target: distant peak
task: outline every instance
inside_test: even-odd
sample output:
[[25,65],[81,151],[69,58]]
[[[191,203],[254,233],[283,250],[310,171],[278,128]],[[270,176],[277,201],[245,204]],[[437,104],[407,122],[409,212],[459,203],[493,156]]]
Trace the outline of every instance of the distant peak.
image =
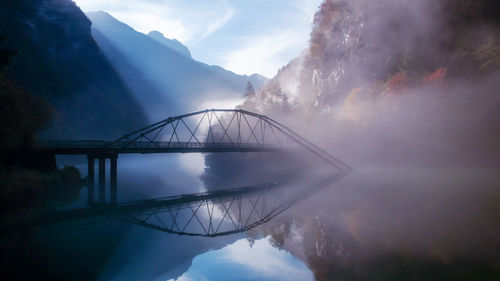
[[100,10],[98,11],[94,11],[86,12],[85,15],[93,22],[97,20],[101,21],[114,22],[120,22],[112,16],[112,15],[107,12]]
[[100,16],[111,17],[112,19],[112,16],[108,13],[104,11],[100,10],[98,11],[90,11],[85,13],[88,17],[89,15],[92,16]]
[[269,80],[269,78],[265,76],[258,73],[254,73],[250,75],[250,77],[260,79]]
[[146,35],[153,37],[151,36],[160,37],[166,38],[160,31],[154,30],[152,31],[151,31]]
[[148,33],[147,36],[151,38],[165,46],[187,57],[191,58],[191,54],[188,48],[179,41],[175,39],[170,39],[166,37],[159,31],[154,30]]

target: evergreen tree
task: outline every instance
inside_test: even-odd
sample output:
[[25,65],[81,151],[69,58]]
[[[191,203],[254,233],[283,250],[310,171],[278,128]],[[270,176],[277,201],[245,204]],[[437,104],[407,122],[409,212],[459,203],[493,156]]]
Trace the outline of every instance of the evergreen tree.
[[251,82],[249,80],[245,89],[245,95],[244,93],[245,98],[250,98],[255,96],[255,91],[253,86]]

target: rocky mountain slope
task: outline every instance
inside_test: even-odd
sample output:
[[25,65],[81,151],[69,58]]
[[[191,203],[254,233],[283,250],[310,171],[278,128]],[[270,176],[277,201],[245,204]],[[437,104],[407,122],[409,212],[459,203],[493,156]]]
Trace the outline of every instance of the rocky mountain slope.
[[[290,121],[299,129],[315,127],[310,123],[323,124],[328,123],[331,134],[325,136],[323,130],[308,130],[310,134],[321,133],[333,151],[338,151],[344,159],[364,165],[371,157],[375,162],[381,155],[377,153],[382,150],[387,161],[398,162],[398,155],[391,156],[377,145],[392,143],[399,153],[418,158],[427,165],[438,160],[434,157],[438,150],[444,160],[455,163],[459,156],[462,163],[473,161],[492,164],[491,152],[500,153],[500,147],[491,140],[499,137],[494,126],[500,122],[494,108],[498,103],[498,79],[494,78],[500,70],[498,4],[494,1],[425,1],[393,3],[389,0],[375,3],[359,0],[355,1],[325,1],[316,15],[308,49],[298,58],[285,67],[251,99],[244,104],[245,108],[257,110],[286,119],[292,116],[301,116]],[[474,143],[474,155],[459,154],[467,151],[458,147],[457,138],[463,139],[462,145],[467,147]],[[357,143],[355,151],[347,151],[341,146]],[[401,144],[416,144],[420,149],[408,149]],[[364,143],[360,139],[378,139],[377,143]],[[382,131],[391,133],[382,136]],[[475,130],[466,132],[467,127]],[[492,122],[483,122],[486,118]]]
[[187,47],[182,44],[182,43],[175,39],[169,39],[165,37],[164,36],[161,32],[157,31],[152,31],[147,34],[147,35],[151,38],[161,43],[170,49],[171,49],[189,58],[191,58],[191,54]]
[[6,71],[6,76],[20,86],[45,100],[54,107],[55,113],[48,129],[43,133],[44,137],[57,138],[114,138],[128,131],[141,126],[147,122],[143,112],[119,76],[95,43],[91,35],[91,23],[77,6],[70,0],[23,0],[21,1],[3,1],[0,5],[0,35],[5,38],[5,48],[18,52],[10,66]]
[[[90,12],[86,14],[92,22],[92,30],[95,40],[129,86],[133,91],[135,96],[147,110],[150,117],[154,119],[158,119],[175,114],[180,114],[198,109],[205,103],[227,99],[235,99],[242,98],[246,86],[249,81],[257,88],[267,79],[259,75],[246,76],[238,75],[217,66],[210,66],[192,59],[188,54],[187,48],[179,43],[165,38],[154,31],[148,35],[138,32],[104,12]],[[154,98],[150,97],[153,93],[135,85],[137,80],[148,83],[148,88],[154,89]]]

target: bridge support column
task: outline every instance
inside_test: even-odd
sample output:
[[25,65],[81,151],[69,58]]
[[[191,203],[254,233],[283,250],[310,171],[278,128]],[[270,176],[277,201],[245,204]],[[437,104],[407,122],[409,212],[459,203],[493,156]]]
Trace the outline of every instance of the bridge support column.
[[116,204],[117,202],[117,161],[118,155],[116,154],[117,155],[112,155],[110,158],[110,200],[111,204]]
[[88,196],[88,205],[92,205],[94,202],[94,157],[90,155],[87,155],[88,161],[88,174],[87,178]]
[[105,203],[105,159],[107,159],[103,157],[99,157],[99,187],[98,192],[99,198],[98,196],[99,202],[100,203]]

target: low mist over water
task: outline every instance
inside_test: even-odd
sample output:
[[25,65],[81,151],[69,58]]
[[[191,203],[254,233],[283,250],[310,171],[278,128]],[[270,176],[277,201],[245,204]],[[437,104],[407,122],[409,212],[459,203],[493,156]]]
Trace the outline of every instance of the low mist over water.
[[[289,1],[242,3],[219,1],[203,5],[196,1],[189,6],[173,1],[88,2],[80,5],[103,11],[83,11],[70,0],[23,0],[0,4],[0,115],[4,124],[0,130],[0,275],[6,280],[373,280],[500,280],[500,79],[500,4],[492,0],[379,0],[323,0],[312,17],[311,3]],[[266,69],[287,54],[289,62],[268,79],[260,74],[238,74],[241,69]],[[203,43],[205,49],[228,67],[209,65],[194,58]],[[304,28],[311,29],[309,39],[301,39]],[[155,22],[158,28],[142,33]],[[307,46],[297,57],[297,46]],[[170,36],[185,32],[181,39]]]

